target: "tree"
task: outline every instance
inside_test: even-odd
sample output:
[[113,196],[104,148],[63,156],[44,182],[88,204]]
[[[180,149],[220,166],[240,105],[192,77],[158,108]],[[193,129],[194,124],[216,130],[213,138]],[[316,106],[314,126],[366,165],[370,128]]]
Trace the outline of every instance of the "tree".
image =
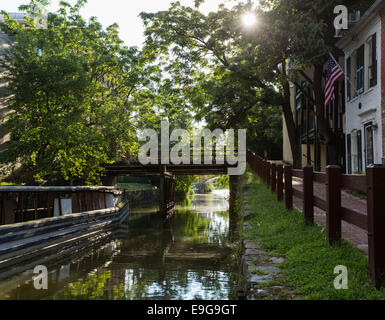
[[[234,128],[236,129],[247,128],[247,132],[248,148],[257,153],[262,155],[267,150],[270,159],[282,159],[282,109],[278,106],[270,105],[268,97],[261,96],[266,93],[266,90],[260,90],[243,83],[235,78],[228,72],[223,72],[220,76],[217,74],[213,77],[209,75],[203,75],[197,84],[197,87],[190,91],[191,99],[197,112],[196,118],[201,121],[205,120],[211,129],[220,128],[224,130],[227,128]],[[201,99],[195,99],[204,93],[204,104]]]
[[[211,74],[214,82],[222,79],[221,73],[228,72],[228,77],[246,92],[255,91],[254,103],[259,102],[268,105],[281,106],[285,120],[293,156],[294,167],[299,168],[301,164],[301,153],[299,139],[294,120],[290,102],[290,82],[295,80],[299,72],[308,67],[314,67],[313,85],[320,140],[332,149],[336,147],[336,140],[332,133],[323,113],[324,98],[322,82],[324,67],[329,52],[336,53],[333,22],[334,18],[333,10],[336,5],[348,5],[351,10],[358,8],[364,10],[373,2],[327,0],[308,1],[296,0],[265,0],[256,8],[249,2],[227,9],[223,6],[206,16],[199,12],[198,7],[202,1],[196,1],[196,8],[183,7],[178,3],[174,3],[169,10],[152,14],[141,14],[146,26],[147,44],[149,48],[157,47],[164,54],[172,53],[174,69],[186,79],[194,82],[194,77],[201,69],[203,74]],[[247,114],[254,108],[253,103],[234,106],[230,101],[225,101],[228,97],[225,93],[220,102],[235,114]],[[246,12],[251,12],[257,16],[259,21],[257,28],[249,30],[241,26],[240,17]]]
[[[103,166],[117,159],[137,153],[139,145],[136,138],[136,129],[139,125],[136,115],[138,109],[133,100],[134,95],[145,90],[156,70],[151,66],[145,69],[145,60],[136,47],[128,48],[124,46],[118,36],[118,27],[115,23],[104,30],[99,22],[93,17],[87,22],[78,14],[85,1],[79,0],[76,5],[71,7],[67,2],[61,2],[59,12],[48,14],[48,29],[35,28],[33,18],[28,18],[28,26],[23,26],[10,19],[4,11],[6,27],[5,31],[13,37],[14,43],[4,54],[1,64],[13,98],[10,102],[9,108],[13,111],[7,124],[13,134],[7,150],[1,154],[1,162],[6,163],[22,162],[27,172],[22,178],[25,179],[32,174],[34,181],[41,183],[99,183],[103,172]],[[34,17],[37,4],[45,5],[47,1],[33,1],[28,5],[20,7]]]
[[278,106],[282,104],[282,95],[276,85],[275,73],[270,72],[266,75],[267,69],[262,58],[255,53],[260,49],[252,44],[257,40],[251,38],[249,33],[241,25],[240,18],[244,12],[251,9],[251,3],[237,5],[231,11],[221,6],[218,11],[205,16],[196,8],[184,7],[177,2],[172,4],[169,10],[152,14],[146,13],[141,14],[146,27],[146,45],[145,50],[156,51],[167,56],[168,68],[179,82],[189,100],[198,120],[204,119],[210,127],[237,127],[248,122],[243,121],[252,109],[264,105],[271,105]]
[[[333,22],[335,18],[334,9],[338,4],[348,6],[350,10],[358,10],[365,11],[374,1],[365,1],[315,0],[265,0],[260,3],[267,11],[265,17],[269,22],[263,33],[267,36],[262,40],[265,47],[273,48],[278,43],[277,39],[282,39],[280,48],[274,52],[282,52],[282,58],[291,60],[291,68],[284,62],[282,70],[287,70],[288,78],[283,83],[284,90],[289,92],[289,80],[294,82],[302,71],[306,69],[313,70],[312,81],[311,85],[313,89],[318,131],[320,142],[328,145],[330,164],[339,164],[337,148],[338,148],[337,137],[332,131],[324,111],[324,88],[323,84],[324,74],[324,67],[330,53],[337,57],[344,54],[336,46],[335,30]],[[283,105],[283,111],[288,113],[287,108]],[[291,130],[288,126],[289,136]]]

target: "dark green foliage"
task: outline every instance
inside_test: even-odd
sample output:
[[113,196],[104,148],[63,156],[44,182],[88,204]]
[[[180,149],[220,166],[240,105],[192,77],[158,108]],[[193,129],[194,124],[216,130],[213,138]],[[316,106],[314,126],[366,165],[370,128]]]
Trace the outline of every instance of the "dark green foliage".
[[[8,148],[1,156],[2,163],[13,163],[20,162],[33,176],[33,180],[40,183],[100,183],[103,165],[115,159],[134,152],[138,149],[134,123],[131,118],[132,106],[128,99],[130,95],[139,85],[143,85],[144,72],[138,72],[141,68],[140,55],[137,49],[124,47],[118,36],[118,26],[113,25],[104,30],[95,17],[86,22],[77,12],[85,1],[80,1],[73,7],[62,2],[59,12],[48,14],[48,29],[36,29],[31,20],[27,28],[6,18],[6,25],[14,34],[14,42],[6,52],[0,66],[5,69],[5,77],[9,84],[9,90],[13,96],[8,107],[12,110],[7,123],[12,135]],[[29,13],[34,14],[34,4],[40,1],[35,1],[24,7]]]

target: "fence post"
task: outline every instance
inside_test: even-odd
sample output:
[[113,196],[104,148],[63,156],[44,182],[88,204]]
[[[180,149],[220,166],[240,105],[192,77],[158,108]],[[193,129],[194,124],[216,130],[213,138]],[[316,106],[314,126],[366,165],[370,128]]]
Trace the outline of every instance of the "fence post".
[[277,164],[273,163],[271,165],[271,191],[274,192],[276,191],[276,165]]
[[334,166],[327,166],[326,171],[327,175],[326,202],[326,212],[327,214],[326,219],[326,223],[327,241],[329,245],[340,245],[341,241],[341,181],[340,183],[341,175],[341,167],[332,165]]
[[267,164],[266,160],[263,160],[262,162],[263,174],[262,179],[265,184],[267,180]]
[[268,188],[270,187],[271,175],[271,165],[269,161],[266,161],[266,183]]
[[384,213],[385,201],[384,191],[385,185],[385,166],[381,165],[371,165],[366,168],[367,184],[367,204],[368,226],[368,250],[370,275],[372,283],[378,288],[384,283],[385,279],[385,217]]
[[277,199],[278,201],[282,201],[283,199],[283,166],[282,164],[278,164],[276,167],[277,175]]
[[303,207],[303,211],[306,224],[311,225],[314,223],[314,216],[313,195],[313,167],[308,165],[303,168],[303,192],[304,198]]
[[292,179],[292,166],[290,165],[285,165],[284,169],[285,185],[285,202],[286,210],[288,210],[289,211],[293,209],[293,198]]

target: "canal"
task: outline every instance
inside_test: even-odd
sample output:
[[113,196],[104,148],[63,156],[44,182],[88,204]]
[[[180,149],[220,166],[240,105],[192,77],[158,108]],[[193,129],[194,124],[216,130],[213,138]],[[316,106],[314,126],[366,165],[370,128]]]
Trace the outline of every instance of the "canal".
[[[127,221],[114,230],[106,231],[103,237],[90,239],[90,245],[85,249],[74,252],[63,258],[55,260],[46,265],[48,272],[48,289],[35,290],[33,278],[33,269],[4,280],[0,281],[0,299],[121,299],[125,300],[158,299],[167,300],[198,299],[217,300],[236,299],[237,273],[237,260],[234,256],[234,245],[229,242],[228,195],[227,190],[217,190],[209,194],[196,194],[189,199],[177,205],[173,219],[167,223],[163,223],[155,209],[147,208],[134,208]],[[34,266],[34,261],[28,261],[29,265]]]

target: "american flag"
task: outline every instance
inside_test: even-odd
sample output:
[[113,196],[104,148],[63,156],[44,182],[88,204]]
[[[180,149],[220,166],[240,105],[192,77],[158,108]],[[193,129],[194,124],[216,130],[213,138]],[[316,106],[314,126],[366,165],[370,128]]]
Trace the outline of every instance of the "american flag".
[[326,78],[325,97],[325,106],[327,106],[330,102],[332,100],[335,98],[334,87],[335,82],[342,78],[344,74],[338,63],[337,63],[334,58],[330,53],[329,55],[328,62],[328,66]]

